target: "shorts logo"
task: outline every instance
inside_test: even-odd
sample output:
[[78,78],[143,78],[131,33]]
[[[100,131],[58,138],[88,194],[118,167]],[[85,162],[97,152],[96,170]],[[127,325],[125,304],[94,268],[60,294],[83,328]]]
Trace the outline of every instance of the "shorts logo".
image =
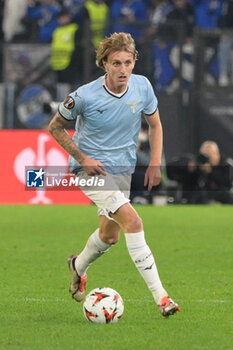
[[64,102],[64,107],[68,109],[72,109],[74,107],[75,103],[73,99],[73,98],[68,96]]
[[44,175],[45,173],[42,168],[39,170],[27,170],[26,173],[26,187],[31,188],[43,188],[44,186]]
[[112,201],[114,204],[117,200],[117,197],[115,196],[113,198],[112,196]]

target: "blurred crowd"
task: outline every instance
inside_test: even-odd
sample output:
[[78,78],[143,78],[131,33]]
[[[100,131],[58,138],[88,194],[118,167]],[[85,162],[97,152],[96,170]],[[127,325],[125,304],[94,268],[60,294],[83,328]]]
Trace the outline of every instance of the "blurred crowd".
[[[162,180],[159,186],[153,187],[151,192],[147,191],[144,185],[144,180],[145,172],[149,163],[150,157],[150,153],[148,129],[148,125],[142,121],[142,126],[140,131],[137,154],[137,165],[132,178],[131,195],[131,201],[136,204],[146,204],[151,203],[155,200],[162,199],[171,204],[209,204],[214,203],[233,204],[233,159],[225,155],[220,149],[217,143],[211,140],[204,141],[200,146],[197,154],[186,153],[173,158],[168,162],[165,161],[164,154],[162,160]],[[156,204],[161,205],[166,203],[158,202],[153,203]]]
[[[72,78],[72,61],[81,67],[83,62],[77,61],[81,56],[76,54],[84,42],[92,45],[94,50],[105,35],[110,33],[122,31],[131,33],[139,48],[146,41],[160,37],[172,39],[174,32],[166,23],[174,23],[182,25],[184,39],[187,43],[192,41],[194,28],[211,31],[221,29],[233,29],[233,0],[105,0],[6,0],[1,2],[1,20],[2,24],[1,41],[7,43],[29,42],[52,43],[52,67],[58,73],[60,82]],[[224,35],[220,36],[219,45],[219,84],[226,87],[229,83],[230,55],[233,44],[233,33],[224,31]]]
[[180,199],[180,203],[199,204],[208,204],[212,202],[216,202],[226,204],[233,204],[233,194],[232,190],[233,180],[233,162],[232,158],[228,157],[221,153],[218,144],[212,140],[207,140],[200,145],[199,152],[196,154],[184,154],[181,156],[175,158],[166,165],[167,175],[169,179],[177,181],[180,185],[179,189],[181,194]]

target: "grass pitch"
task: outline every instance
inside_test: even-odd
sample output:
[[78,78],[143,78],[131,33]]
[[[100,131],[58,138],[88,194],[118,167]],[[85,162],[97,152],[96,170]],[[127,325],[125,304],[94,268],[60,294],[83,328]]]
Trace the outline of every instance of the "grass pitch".
[[98,222],[95,207],[69,206],[0,206],[0,255],[1,259],[0,300],[0,349],[45,350],[127,349],[131,350],[189,350],[223,350],[232,349],[233,340],[232,333],[232,278],[233,254],[232,249],[233,211],[231,206],[199,206],[136,207],[143,220],[147,241],[154,254],[163,284],[173,299],[179,303],[182,311],[168,319],[163,319],[160,315],[150,293],[129,257],[122,233],[119,243],[92,265],[88,272],[87,291],[99,286],[106,286],[117,290],[124,300],[125,310],[123,318],[115,325],[97,325],[88,323],[84,317],[81,305],[72,300],[68,292],[70,277],[66,261],[71,254],[81,251],[89,235],[96,229]]

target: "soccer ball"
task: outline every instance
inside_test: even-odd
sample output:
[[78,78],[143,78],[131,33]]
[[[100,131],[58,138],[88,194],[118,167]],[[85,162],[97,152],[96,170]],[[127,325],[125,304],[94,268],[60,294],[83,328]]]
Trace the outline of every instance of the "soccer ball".
[[123,315],[124,307],[123,301],[119,293],[110,288],[104,287],[102,288],[97,288],[92,290],[86,297],[83,306],[84,315],[89,322],[109,324],[110,323],[117,323],[122,316]]

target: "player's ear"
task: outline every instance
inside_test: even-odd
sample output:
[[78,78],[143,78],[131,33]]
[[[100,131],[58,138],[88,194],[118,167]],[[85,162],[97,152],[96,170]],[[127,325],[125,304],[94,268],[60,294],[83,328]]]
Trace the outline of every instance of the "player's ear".
[[107,62],[104,58],[102,61],[102,63],[105,70],[106,70],[106,66]]
[[136,61],[134,58],[133,63],[133,69],[134,69]]

